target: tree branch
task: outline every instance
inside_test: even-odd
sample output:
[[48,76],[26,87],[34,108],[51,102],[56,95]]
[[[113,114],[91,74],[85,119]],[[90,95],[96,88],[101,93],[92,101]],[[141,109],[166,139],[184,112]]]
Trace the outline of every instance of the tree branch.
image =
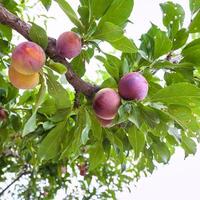
[[[91,98],[97,90],[97,88],[86,82],[81,79],[77,74],[73,72],[71,65],[67,60],[59,56],[56,52],[56,40],[53,38],[48,37],[48,46],[46,50],[46,53],[50,58],[56,62],[59,62],[65,65],[68,69],[67,73],[65,74],[68,81],[75,89],[77,91],[82,93],[89,98]],[[29,33],[31,26],[10,12],[0,4],[0,23],[6,25],[15,30],[23,36],[28,40],[31,40],[29,36]]]

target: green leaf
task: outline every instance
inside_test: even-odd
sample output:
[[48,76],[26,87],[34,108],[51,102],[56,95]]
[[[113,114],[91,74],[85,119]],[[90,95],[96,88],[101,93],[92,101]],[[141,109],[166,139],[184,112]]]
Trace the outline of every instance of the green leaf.
[[42,113],[47,115],[51,115],[56,113],[57,107],[56,109],[55,99],[53,98],[48,98],[42,105],[38,110],[39,113]]
[[118,40],[111,42],[110,42],[113,47],[125,53],[135,53],[137,50],[137,48],[133,41],[133,40],[127,38],[127,37],[124,36]]
[[124,157],[123,155],[123,151],[124,147],[123,149],[123,144],[121,140],[117,135],[113,134],[114,133],[106,129],[106,131],[105,129],[106,135],[110,142],[113,146],[117,155],[118,156],[120,161],[123,162]]
[[48,77],[47,82],[49,95],[53,97],[55,100],[55,104],[56,102],[57,109],[67,108],[71,107],[71,103],[69,97],[69,96],[66,89],[64,89],[62,85],[56,80],[56,76],[54,75],[52,71],[48,70]]
[[10,50],[9,43],[7,40],[0,39],[0,55],[1,57],[8,54]]
[[115,79],[111,77],[111,78],[106,79],[101,85],[101,88],[109,88],[107,87],[112,88],[117,88],[118,87],[117,83]]
[[154,102],[161,102],[167,104],[176,104],[183,105],[191,107],[198,106],[200,106],[200,88],[197,88],[196,86],[189,83],[177,83],[164,88],[160,90],[154,95],[152,96],[151,101]]
[[[156,128],[158,124],[159,124],[161,119],[160,118],[159,113],[158,115],[157,110],[148,106],[144,106],[141,104],[142,105],[138,105],[139,111],[142,118],[141,117],[142,122],[145,122],[148,126],[152,128]],[[133,116],[134,114],[134,109],[133,111]]]
[[135,159],[137,159],[142,151],[143,151],[145,143],[145,140],[144,133],[143,133],[138,129],[134,126],[133,126],[129,129],[128,134],[128,138],[131,145],[134,151]]
[[187,45],[182,51],[182,55],[184,56],[184,61],[189,62],[190,62],[196,65],[200,65],[200,39],[196,39],[194,40]]
[[38,44],[44,49],[46,49],[48,45],[48,37],[46,32],[43,28],[39,26],[34,23],[33,22],[29,33],[29,35],[30,39],[34,42]]
[[67,67],[64,65],[60,63],[55,62],[52,60],[51,59],[48,65],[48,67],[49,67],[56,72],[60,74],[63,74],[67,72]]
[[36,115],[39,108],[44,101],[46,93],[46,89],[47,90],[45,81],[44,77],[41,76],[41,84],[40,89],[37,95],[36,100],[35,106],[34,106],[32,115],[25,124],[24,127],[23,132],[23,136],[25,136],[32,132],[37,128],[36,119]]
[[173,38],[180,28],[182,27],[185,15],[185,13],[181,5],[173,3],[169,1],[165,3],[161,3],[160,5],[163,12],[163,23],[164,25],[168,30],[170,37],[171,38]]
[[197,146],[195,142],[190,138],[188,137],[183,133],[182,132],[181,139],[181,144],[182,148],[185,150],[185,154],[186,158],[189,154],[195,154],[197,150]]
[[89,23],[88,25],[89,21],[89,16],[90,18],[89,13],[90,15],[89,10],[90,9],[86,6],[82,6],[78,8],[78,12],[80,16],[80,21],[81,19],[82,24],[84,24],[84,26],[88,27]]
[[113,0],[113,1],[109,8],[106,12],[104,16],[102,18],[100,22],[100,23],[107,22],[112,22],[114,24],[119,25],[123,25],[128,19],[131,13],[133,8],[134,2],[133,0]]
[[168,110],[169,114],[183,129],[193,131],[195,132],[199,130],[200,127],[199,126],[197,120],[190,109],[188,107],[180,105],[169,105]]
[[81,54],[73,59],[71,62],[72,67],[74,72],[77,73],[81,78],[85,73],[86,72],[85,65],[85,58],[83,52],[81,52]]
[[85,124],[84,125],[85,127],[82,132],[81,139],[83,145],[85,145],[87,142],[89,138],[89,132],[91,128],[91,121],[90,116],[86,109],[85,110]]
[[195,16],[191,23],[190,24],[189,28],[189,32],[192,33],[200,32],[200,11],[198,11],[198,12]]
[[[76,125],[67,136],[69,139],[70,140],[67,144],[64,150],[61,155],[61,158],[73,156],[77,157],[76,156],[80,149],[80,147],[82,143],[86,143],[89,138],[88,137],[89,130],[91,125],[89,124],[92,122],[87,122],[86,119],[87,121],[86,117],[87,117],[85,113],[86,111],[87,110],[83,107],[81,107],[78,113],[76,120]],[[90,118],[89,115],[88,117]]]
[[189,0],[190,8],[190,9],[193,15],[196,11],[198,11],[200,7],[200,0]]
[[173,45],[172,49],[175,50],[181,48],[187,41],[189,34],[187,30],[183,28],[184,29],[179,30],[174,37],[173,41]]
[[167,36],[165,32],[160,30],[157,26],[153,25],[152,26],[148,32],[146,34],[142,35],[141,41],[142,41],[140,48],[143,52],[145,52],[147,58],[151,59],[149,60],[154,60],[167,53],[171,50],[172,46],[172,42],[171,41]]
[[89,164],[90,162],[89,169],[90,171],[93,170],[98,167],[98,164],[99,166],[102,162],[103,164],[104,156],[104,151],[103,147],[101,143],[98,142],[92,146],[89,150]]
[[181,82],[187,82],[187,81],[183,76],[181,73],[177,72],[170,73],[166,72],[164,76],[164,78],[166,82],[167,85],[169,85]]
[[101,24],[96,31],[94,35],[93,35],[95,39],[100,39],[105,40],[114,41],[119,38],[117,37],[122,37],[123,35],[123,30],[118,26],[114,24],[109,22],[104,22],[106,23]]
[[78,153],[80,149],[81,141],[80,143],[82,131],[82,126],[79,126],[73,129],[68,133],[66,137],[67,137],[66,140],[67,140],[66,143],[68,144],[65,144],[65,148],[60,157],[62,159],[67,157],[68,158],[72,157],[76,157],[76,156]]
[[58,0],[56,1],[60,7],[69,18],[77,27],[82,28],[83,25],[81,23],[76,14],[69,4],[66,0]]
[[123,35],[123,30],[118,26],[114,24],[109,22],[105,22],[99,26],[98,27],[94,35],[93,36],[94,39],[97,39],[109,42],[113,47],[126,53],[134,53],[138,50],[132,40],[129,39]]
[[10,119],[13,129],[17,132],[20,131],[21,127],[22,127],[22,123],[19,115],[17,114],[11,114]]
[[162,142],[156,141],[158,142],[154,142],[152,146],[153,151],[154,155],[155,158],[157,162],[166,164],[166,162],[167,164],[169,160],[171,155],[170,156],[170,152],[166,144]]
[[41,0],[42,3],[46,9],[48,11],[52,3],[52,0]]
[[9,41],[11,41],[12,37],[12,29],[8,26],[1,24],[0,25],[0,38],[4,38],[4,37]]
[[109,55],[108,57],[107,55],[107,59],[101,56],[96,56],[97,59],[101,61],[106,69],[106,70],[110,75],[110,76],[116,80],[120,79],[119,78],[119,67],[120,67],[118,62],[116,62],[117,60],[117,58],[113,56]]
[[188,69],[192,69],[192,68],[194,65],[192,63],[188,62],[183,62],[176,64],[177,63],[172,63],[168,61],[159,60],[152,65],[152,66],[157,69],[181,69],[181,68],[185,70]]
[[40,106],[44,102],[47,89],[45,80],[43,76],[41,76],[40,81],[41,79],[41,84],[40,89],[36,98],[36,102],[34,107],[34,111],[37,111]]
[[100,141],[102,141],[102,127],[101,127],[99,122],[96,118],[95,116],[94,118],[94,113],[92,112],[90,113],[91,123],[91,128],[94,138]]
[[23,137],[34,131],[37,127],[36,120],[36,112],[34,112],[30,118],[28,120],[24,126],[22,135]]
[[114,0],[90,0],[92,5],[91,4],[92,12],[93,16],[97,19],[98,19],[104,15],[109,7],[113,1]]
[[38,152],[38,156],[42,159],[49,160],[55,158],[60,152],[60,150],[61,144],[65,134],[66,134],[66,130],[65,125],[66,127],[66,123],[65,121],[58,123],[56,127],[52,129],[44,139],[39,146]]

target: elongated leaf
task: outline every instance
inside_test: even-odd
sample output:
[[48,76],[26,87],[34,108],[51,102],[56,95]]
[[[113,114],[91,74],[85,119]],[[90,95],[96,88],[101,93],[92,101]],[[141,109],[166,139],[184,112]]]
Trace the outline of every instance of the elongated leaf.
[[188,38],[189,34],[187,30],[183,28],[184,29],[179,30],[174,37],[173,42],[173,50],[179,49],[181,47],[185,44]]
[[56,1],[60,7],[69,18],[77,27],[81,28],[82,26],[82,25],[76,14],[69,4],[66,0],[58,0]]
[[142,41],[140,48],[146,55],[146,57],[152,60],[154,60],[167,53],[171,50],[172,46],[172,42],[171,41],[167,36],[165,32],[160,30],[157,26],[153,25],[152,26],[148,32],[146,34],[142,35],[141,41]]
[[113,1],[109,8],[101,20],[100,24],[101,23],[106,22],[113,22],[111,23],[118,25],[122,25],[126,20],[127,22],[128,18],[130,15],[133,8],[134,2],[133,0],[113,0]]
[[95,18],[98,19],[104,15],[109,7],[113,1],[114,0],[90,0],[91,2],[92,13]]
[[141,131],[134,126],[133,126],[129,129],[128,134],[128,138],[131,145],[134,151],[135,159],[137,159],[142,151],[143,151],[145,143],[145,140],[144,133],[140,132]]
[[9,41],[11,41],[12,37],[12,29],[8,26],[1,24],[0,25],[0,38],[4,37]]
[[95,145],[90,148],[89,153],[90,157],[89,158],[90,163],[89,170],[94,170],[99,165],[103,162],[104,158],[104,151],[103,147],[101,143],[97,142]]
[[22,137],[23,135],[23,137],[32,132],[37,128],[36,119],[36,112],[34,112],[30,118],[29,118],[24,127]]
[[189,27],[189,32],[192,33],[200,32],[200,12],[199,10],[197,14],[196,14]]
[[68,108],[72,105],[71,104],[68,93],[67,93],[66,89],[64,89],[62,85],[56,80],[56,76],[51,72],[53,71],[48,70],[48,80],[47,78],[48,91],[50,95],[51,96],[55,99],[56,105],[58,109],[67,108]]
[[93,36],[94,39],[98,39],[103,40],[108,42],[115,48],[124,52],[129,53],[134,53],[138,50],[137,49],[133,41],[129,39],[123,35],[123,30],[118,26],[114,24],[109,22],[105,22],[99,26],[97,30]]
[[37,96],[35,105],[34,110],[37,111],[40,106],[44,102],[47,89],[46,84],[44,77],[40,76],[42,77],[40,77],[41,83],[40,89]]
[[168,1],[168,2],[160,4],[161,8],[163,12],[163,23],[168,30],[170,36],[172,39],[181,27],[182,27],[185,15],[185,13],[181,5],[173,3],[173,2]]
[[195,118],[193,114],[189,108],[185,106],[175,105],[170,105],[168,111],[171,117],[181,126],[185,129],[187,130],[194,131],[198,131],[200,128],[196,118]]
[[185,105],[190,107],[199,106],[200,104],[200,88],[197,88],[196,86],[189,83],[177,83],[164,88],[160,90],[154,95],[152,96],[151,101],[156,102],[161,102],[167,104],[174,104]]
[[195,154],[197,150],[197,148],[196,144],[192,139],[188,137],[183,133],[182,132],[181,139],[181,145],[185,151],[185,155],[186,157],[190,154]]
[[122,63],[121,62],[117,57],[107,54],[106,57],[107,58],[105,58],[101,56],[96,56],[97,59],[101,61],[104,65],[107,71],[111,76],[112,77],[116,80],[120,79],[119,78],[119,70],[121,66]]
[[82,143],[84,146],[86,144],[89,138],[89,132],[91,128],[91,121],[89,113],[88,114],[87,110],[85,110],[85,125],[84,123],[85,128],[83,129],[81,137]]
[[42,3],[46,9],[48,11],[52,3],[52,0],[41,0]]
[[161,142],[157,142],[157,143],[154,142],[152,146],[153,150],[154,156],[157,162],[162,163],[166,163],[164,164],[168,163],[169,160],[171,155],[170,156],[170,152],[166,144]]
[[91,120],[92,124],[91,122],[91,128],[93,135],[94,136],[96,140],[98,140],[102,141],[102,128],[99,123],[100,122],[96,119],[97,118],[93,116],[93,113],[91,113]]
[[198,11],[200,7],[200,1],[198,0],[189,0],[190,8],[190,9],[193,15],[196,11]]
[[55,61],[51,60],[50,61],[48,65],[48,67],[49,67],[53,70],[60,74],[63,74],[67,72],[67,70],[66,66],[62,65],[64,64],[53,62]]
[[78,152],[80,148],[80,146],[84,143],[85,145],[88,139],[89,139],[88,136],[89,131],[91,126],[90,121],[86,122],[87,118],[85,117],[91,118],[88,116],[86,116],[86,109],[84,109],[83,107],[79,110],[76,121],[76,127],[66,136],[68,137],[70,141],[67,144],[64,150],[61,155],[61,158],[73,156],[74,156],[79,153]]
[[44,49],[46,49],[48,45],[48,37],[46,31],[41,27],[33,23],[32,24],[29,34],[30,39],[34,42],[38,44]]
[[34,107],[33,109],[33,113],[31,117],[30,117],[24,126],[23,132],[23,136],[25,136],[32,132],[37,128],[36,119],[36,115],[38,110],[40,106],[43,102],[45,97],[46,91],[46,85],[44,77],[41,77],[41,84],[40,89],[38,93],[36,98],[36,102]]
[[65,134],[66,134],[66,128],[65,130],[66,121],[59,123],[56,127],[51,130],[39,146],[38,152],[38,156],[42,159],[49,160],[57,156],[60,152],[61,143]]
[[200,56],[199,58],[200,50],[200,39],[196,39],[194,40],[187,45],[182,51],[182,55],[184,56],[184,61],[189,62],[190,62],[196,65],[200,65]]
[[77,73],[81,78],[85,73],[86,69],[85,68],[85,59],[83,51],[82,51],[79,56],[75,57],[71,62],[71,63],[73,67],[74,72]]
[[111,131],[107,130],[105,130],[106,134],[107,137],[110,142],[113,146],[118,157],[121,163],[122,161],[123,163],[124,157],[123,152],[124,146],[123,148],[123,143],[120,138],[116,135],[114,135]]

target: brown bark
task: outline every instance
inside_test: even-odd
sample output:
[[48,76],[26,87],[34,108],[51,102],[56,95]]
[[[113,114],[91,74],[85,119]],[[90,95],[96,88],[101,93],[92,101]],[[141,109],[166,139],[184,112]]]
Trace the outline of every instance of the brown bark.
[[[56,40],[53,38],[48,37],[48,46],[46,50],[46,53],[48,57],[49,57],[56,62],[60,62],[66,66],[68,70],[66,74],[66,78],[70,84],[74,87],[75,90],[82,93],[89,98],[92,98],[97,89],[96,87],[82,80],[77,74],[73,72],[71,64],[65,59],[56,54]],[[27,39],[27,40],[31,40],[29,37],[29,33],[31,26],[10,12],[0,4],[0,23],[1,23],[10,27],[15,30]]]

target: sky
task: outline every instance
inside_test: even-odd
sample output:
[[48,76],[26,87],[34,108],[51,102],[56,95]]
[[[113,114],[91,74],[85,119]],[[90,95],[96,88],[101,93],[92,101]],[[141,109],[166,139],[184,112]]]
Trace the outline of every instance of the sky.
[[[150,176],[141,178],[138,183],[131,184],[132,193],[125,192],[117,194],[119,200],[180,200],[199,200],[200,198],[200,149],[195,156],[191,156],[184,160],[184,154],[182,150],[178,149],[175,154],[170,161],[168,165],[162,165],[158,166],[157,170]],[[151,22],[159,26],[164,28],[162,25],[162,14],[158,3],[166,2],[163,0],[135,0],[134,10],[129,19],[134,23],[128,25],[126,32],[127,36],[134,39],[137,45],[142,32],[143,34],[150,28]],[[55,17],[55,20],[51,19],[48,23],[48,35],[57,38],[62,32],[70,30],[72,26],[71,22],[67,18],[64,13],[60,10],[56,4],[54,3],[52,7],[49,11],[49,16]],[[189,0],[173,0],[173,2],[180,3],[184,8],[186,12],[186,16],[185,25],[189,24],[190,18],[189,6],[188,5]],[[96,78],[95,73],[94,66],[98,64],[93,61],[88,68],[88,74],[93,74],[90,77]],[[76,9],[80,0],[68,0],[72,7]],[[108,53],[111,49],[109,45],[104,44],[103,49],[104,47]],[[60,200],[59,196],[57,196],[56,200]]]

